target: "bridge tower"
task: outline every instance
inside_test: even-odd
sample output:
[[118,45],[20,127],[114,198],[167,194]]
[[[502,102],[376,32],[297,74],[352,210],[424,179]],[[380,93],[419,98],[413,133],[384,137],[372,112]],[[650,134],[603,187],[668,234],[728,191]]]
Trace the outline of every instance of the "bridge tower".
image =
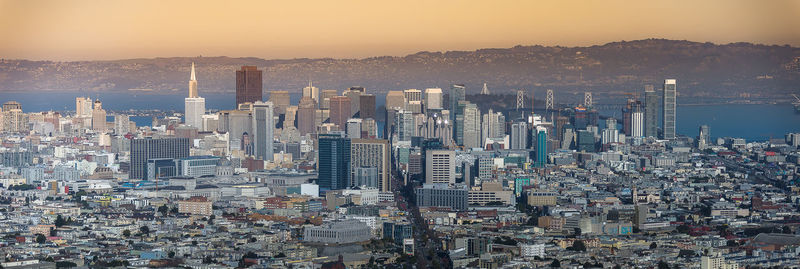
[[584,106],[588,108],[591,107],[592,107],[593,103],[592,98],[592,93],[590,92],[585,92],[584,97]]

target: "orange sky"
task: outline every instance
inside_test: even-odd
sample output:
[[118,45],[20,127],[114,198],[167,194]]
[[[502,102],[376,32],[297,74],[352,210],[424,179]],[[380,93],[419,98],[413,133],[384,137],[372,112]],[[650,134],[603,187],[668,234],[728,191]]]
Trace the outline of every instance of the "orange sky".
[[575,1],[571,0],[549,1],[374,1],[169,1],[142,0],[130,1],[102,0],[0,0],[0,58],[47,60],[84,60],[182,56],[250,56],[266,58],[325,57],[364,57],[386,55],[403,55],[419,51],[470,50],[489,47],[510,47],[516,45],[592,45],[615,41],[654,38],[682,39],[715,43],[746,42],[800,46],[800,1],[683,0],[665,1]]

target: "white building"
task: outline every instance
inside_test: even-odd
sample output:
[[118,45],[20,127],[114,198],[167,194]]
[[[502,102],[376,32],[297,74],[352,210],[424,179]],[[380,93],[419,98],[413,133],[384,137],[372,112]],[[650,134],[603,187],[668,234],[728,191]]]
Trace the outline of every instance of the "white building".
[[537,256],[543,258],[545,257],[545,244],[541,243],[543,244],[521,244],[520,250],[520,254],[524,257],[535,257]]
[[205,113],[205,99],[198,95],[197,84],[194,63],[192,63],[190,79],[189,84],[189,96],[185,100],[185,124],[196,128],[199,130],[203,130],[203,117],[202,117]]
[[426,109],[443,109],[442,102],[443,95],[442,90],[441,88],[429,88],[425,90],[425,103]]
[[455,152],[448,150],[426,150],[426,166],[425,175],[426,183],[431,184],[441,183],[446,184],[455,184]]

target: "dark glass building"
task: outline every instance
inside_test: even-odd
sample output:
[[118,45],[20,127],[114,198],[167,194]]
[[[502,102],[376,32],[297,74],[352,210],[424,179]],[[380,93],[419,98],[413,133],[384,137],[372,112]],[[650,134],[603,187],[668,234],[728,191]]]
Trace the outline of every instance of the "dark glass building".
[[344,189],[349,186],[350,176],[350,165],[351,159],[350,154],[351,150],[350,145],[350,140],[341,134],[320,134],[318,141],[319,153],[318,162],[318,179],[317,183],[320,188],[331,190]]
[[242,66],[241,69],[236,71],[236,101],[237,107],[240,103],[262,101],[262,70],[258,70],[256,66]]

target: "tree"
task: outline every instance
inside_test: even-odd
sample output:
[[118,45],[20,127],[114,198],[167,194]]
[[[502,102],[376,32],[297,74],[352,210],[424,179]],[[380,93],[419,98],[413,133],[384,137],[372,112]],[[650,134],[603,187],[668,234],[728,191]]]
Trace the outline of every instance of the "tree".
[[690,227],[684,224],[680,224],[676,229],[679,233],[688,234],[690,231],[691,230]]
[[580,236],[582,234],[582,230],[581,229],[576,227],[575,229],[574,227],[574,235],[576,236]]
[[45,236],[41,234],[37,234],[35,240],[37,243],[42,244],[46,242],[46,238]]
[[54,224],[55,224],[56,227],[61,227],[65,225],[66,224],[66,220],[61,216],[63,215],[57,215],[56,219]]
[[128,237],[130,237],[131,233],[131,231],[127,229],[126,229],[122,231],[122,235],[127,238]]
[[169,208],[165,205],[160,205],[162,206],[158,207],[158,212],[159,212],[163,215],[167,215],[168,211],[169,213]]
[[785,234],[791,234],[792,232],[790,227],[788,226],[783,226],[782,229],[782,233]]
[[662,260],[658,262],[658,264],[657,268],[660,269],[670,269],[670,268],[669,264],[668,264]]
[[150,231],[150,230],[148,226],[144,225],[139,228],[140,233],[144,234],[149,235]]
[[176,254],[174,251],[170,251],[168,254],[169,259],[170,258],[174,258]]
[[694,251],[690,250],[683,249],[679,251],[679,253],[678,257],[687,258],[693,257],[697,255],[696,254]]
[[657,248],[657,244],[654,242],[652,242],[649,247],[649,249],[655,249]]
[[572,250],[577,251],[582,251],[580,252],[586,251],[586,247],[584,242],[580,240],[575,240],[577,241],[574,241],[572,246]]
[[77,267],[77,264],[73,262],[65,261],[58,261],[60,262],[56,262],[56,268],[70,268]]
[[561,266],[560,261],[557,259],[555,259],[551,262],[550,267],[555,268],[560,268]]

